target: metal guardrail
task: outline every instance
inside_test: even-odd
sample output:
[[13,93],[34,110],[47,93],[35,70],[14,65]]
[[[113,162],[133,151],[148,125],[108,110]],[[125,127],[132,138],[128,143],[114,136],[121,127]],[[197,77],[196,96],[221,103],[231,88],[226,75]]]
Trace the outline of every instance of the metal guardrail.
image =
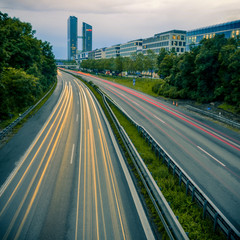
[[[136,126],[138,130],[152,148],[156,155],[159,156],[159,160],[163,159],[162,160],[164,164],[165,162],[170,170],[171,169],[174,175],[178,176],[179,180],[179,184],[183,183],[186,187],[186,194],[190,194],[192,197],[192,201],[197,201],[199,205],[203,207],[203,218],[205,218],[207,214],[211,217],[214,223],[213,227],[215,232],[217,227],[220,227],[226,235],[228,240],[229,239],[235,240],[240,239],[240,233],[233,225],[216,206],[197,185],[183,169],[173,160],[162,146],[141,126],[136,123],[125,111],[109,98],[100,90],[98,91],[110,102],[115,106]],[[173,232],[176,239],[188,239],[186,235],[181,235],[183,230],[178,229],[179,225],[181,226],[176,218],[173,213],[167,202],[152,177],[150,173],[146,167],[143,161],[132,144],[124,130],[117,121],[115,115],[110,112],[118,126],[127,146],[131,148],[129,151],[133,152],[133,156],[140,168],[143,175],[144,176],[152,194],[156,201],[168,224],[167,229],[170,226],[171,231]],[[109,105],[107,108],[110,109]]]
[[229,125],[237,128],[240,129],[240,123],[238,123],[223,117],[213,113],[209,112],[193,107],[189,105],[187,105],[186,108],[192,111],[200,113],[203,115],[210,117],[221,122],[223,122]]
[[48,92],[34,105],[29,108],[14,121],[5,128],[0,132],[0,140],[1,140],[11,131],[12,131],[13,128],[21,121],[33,110],[37,107],[39,103],[41,103],[43,99],[45,99],[46,96],[51,92],[55,85],[55,83]]
[[104,103],[116,126],[128,152],[131,157],[138,172],[149,195],[162,222],[170,239],[189,239],[187,235],[183,229],[177,218],[174,214],[168,203],[160,190],[152,176],[141,157],[132,143],[130,139],[125,131],[118,121],[107,102],[108,101],[115,105],[115,104],[112,100],[105,96],[105,94],[98,89],[98,91],[103,97]]
[[[98,92],[103,96],[104,102],[110,102],[120,110],[129,120],[132,124],[136,126],[138,130],[152,148],[155,153],[163,163],[167,164],[168,168],[172,170],[173,174],[179,177],[179,184],[183,183],[186,187],[186,194],[191,194],[192,198],[192,201],[197,201],[199,205],[203,207],[203,219],[207,215],[211,217],[213,221],[214,225],[214,232],[218,226],[220,227],[227,237],[227,239],[236,240],[240,240],[240,232],[233,225],[207,196],[181,167],[176,163],[162,146],[141,126],[136,123],[126,112],[113,101],[108,97],[98,88]],[[137,160],[136,162],[143,171],[141,175],[145,178],[146,183],[148,186],[150,193],[155,197],[154,201],[155,201],[154,205],[160,208],[160,218],[162,220],[167,233],[172,232],[174,235],[169,234],[170,239],[175,236],[177,240],[178,239],[188,239],[187,235],[184,235],[177,224],[178,220],[173,217],[170,211],[172,211],[168,205],[162,198],[161,202],[161,192],[159,188],[154,181],[150,173],[146,167],[143,161],[137,152],[135,148],[129,139],[126,133],[116,118],[108,104],[106,106],[115,123],[117,128],[122,136],[123,133],[123,140],[128,149],[128,151],[133,153],[132,157]],[[181,238],[180,235],[177,236],[178,233],[183,234]],[[154,194],[160,194],[158,196]],[[158,213],[159,211],[156,209]]]

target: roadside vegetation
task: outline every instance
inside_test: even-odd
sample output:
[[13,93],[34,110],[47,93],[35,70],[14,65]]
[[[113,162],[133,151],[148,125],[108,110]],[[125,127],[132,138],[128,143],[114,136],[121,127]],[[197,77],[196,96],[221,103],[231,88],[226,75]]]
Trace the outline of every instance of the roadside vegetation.
[[[228,105],[230,110],[236,113],[240,113],[240,40],[232,38],[227,39],[222,35],[216,35],[214,38],[202,40],[199,46],[192,46],[190,51],[177,55],[174,51],[170,52],[162,48],[158,55],[149,50],[147,55],[140,54],[134,54],[130,57],[118,57],[114,59],[86,60],[81,63],[82,70],[98,73],[109,73],[118,76],[124,72],[131,75],[140,76],[147,72],[152,74],[153,72],[158,74],[162,81],[156,82],[152,87],[152,92],[163,97],[175,99],[187,99],[203,103],[207,103],[216,101],[224,103],[224,107]],[[136,83],[143,83],[138,77]]]
[[22,22],[16,18],[11,18],[6,14],[0,12],[0,94],[0,127],[3,128],[11,121],[17,118],[19,114],[20,114],[39,100],[50,88],[56,81],[57,69],[52,51],[52,48],[48,42],[44,42],[34,37],[35,31],[32,30],[31,24]]
[[[186,194],[186,189],[183,185],[179,185],[179,180],[168,169],[166,165],[162,163],[162,160],[157,157],[150,147],[145,141],[137,129],[115,106],[111,105],[112,110],[125,130],[144,161],[156,182],[160,188],[175,214],[178,218],[185,231],[188,233],[190,239],[208,239],[219,240],[226,239],[226,236],[218,230],[214,234],[213,227],[213,222],[208,217],[203,220],[203,211],[196,202],[192,202],[192,197]],[[96,90],[97,86],[90,82],[90,83],[84,81],[95,95],[102,107],[108,119],[116,137],[123,150],[130,167],[137,180],[137,184],[146,204],[148,211],[148,213],[155,225],[159,235],[158,234],[159,239],[168,239],[168,237],[161,222],[158,217],[154,207],[137,173],[125,147],[117,130],[103,102],[102,97]],[[83,81],[79,76],[78,78]]]

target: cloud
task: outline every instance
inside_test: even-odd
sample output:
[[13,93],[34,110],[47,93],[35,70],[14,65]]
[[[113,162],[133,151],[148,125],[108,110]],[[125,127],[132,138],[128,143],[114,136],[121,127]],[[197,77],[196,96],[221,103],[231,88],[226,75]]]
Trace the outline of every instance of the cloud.
[[[174,29],[189,30],[197,28],[234,20],[240,19],[240,9],[239,0],[148,0],[66,0],[39,0],[35,1],[31,0],[0,0],[0,8],[5,10],[11,17],[18,17],[21,21],[30,22],[37,33],[37,37],[52,44],[57,58],[65,58],[67,53],[67,20],[69,16],[74,16],[78,17],[79,35],[81,34],[81,22],[87,22],[93,26],[93,48],[109,47],[115,44],[122,43],[135,39],[153,36],[154,34]],[[79,47],[82,43],[79,39]]]
[[[107,0],[91,0],[93,1],[85,0],[70,0],[66,1],[52,0],[51,1],[47,0],[40,0],[36,1],[28,0],[2,0],[3,7],[6,8],[12,9],[12,8],[20,10],[39,11],[76,11],[80,13],[85,13],[108,14],[126,12],[141,12],[148,9],[156,9],[156,7],[160,6],[161,1],[153,0],[147,0],[149,1],[141,0],[113,0],[115,1]],[[163,4],[166,1],[162,1]]]

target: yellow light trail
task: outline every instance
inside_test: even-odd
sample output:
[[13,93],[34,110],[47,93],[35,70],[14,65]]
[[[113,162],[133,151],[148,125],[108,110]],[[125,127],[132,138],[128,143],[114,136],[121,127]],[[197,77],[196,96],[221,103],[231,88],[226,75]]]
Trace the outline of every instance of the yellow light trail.
[[[26,199],[34,181],[35,180],[40,168],[47,153],[55,136],[59,126],[63,117],[64,116],[64,121],[65,123],[67,114],[64,115],[65,112],[67,107],[67,111],[69,110],[70,104],[68,104],[71,99],[71,89],[70,91],[70,95],[67,91],[65,98],[65,102],[62,105],[60,109],[61,110],[62,110],[63,106],[64,106],[60,119],[51,138],[50,143],[47,148],[42,159],[38,168],[34,175],[22,200],[13,218],[3,239],[7,239],[8,236],[19,214]],[[52,128],[56,120],[61,112],[59,111],[47,134],[44,139],[37,152],[39,152],[40,147],[42,147],[43,143],[46,139],[47,135],[49,135],[50,131]],[[18,233],[15,238],[18,238],[18,234],[20,234],[20,228],[22,228],[23,225],[25,221],[26,220],[22,221],[21,225],[18,231]],[[28,208],[30,212],[30,206],[31,208],[33,201],[33,197],[31,203]],[[48,166],[49,161],[47,161],[47,165],[44,166],[46,170],[46,166]],[[59,131],[57,136],[59,137],[59,134],[62,132],[60,131]],[[28,214],[25,214],[25,218],[26,218]],[[37,193],[36,189],[34,193],[35,194]],[[63,123],[61,127],[60,129],[62,129],[63,125]],[[55,149],[53,147],[51,152]],[[34,156],[35,159],[36,155],[36,153]],[[58,141],[55,141],[55,145],[56,143]],[[16,187],[15,190],[13,191],[16,191]],[[38,184],[40,187],[39,183]]]
[[[5,184],[3,189],[1,189],[0,197],[1,197],[16,175],[16,174],[27,158],[38,141],[42,135],[44,131],[53,117],[62,100],[63,97],[67,95],[65,94],[66,90],[66,85],[65,85],[57,104],[54,109],[52,113],[40,132],[34,142],[31,146],[27,153],[24,157],[24,158],[19,165],[15,172],[14,172],[12,176],[11,174],[11,178],[8,182],[7,180],[7,184]],[[28,166],[28,171],[30,167],[31,166],[33,161],[32,160]],[[24,177],[27,172],[25,170]],[[18,185],[22,182],[20,180]],[[1,211],[0,215],[1,217],[1,213],[2,213]]]
[[[115,202],[117,207],[118,217],[120,224],[123,238],[126,239],[126,234],[124,228],[122,217],[123,211],[120,210],[120,205],[119,201],[121,200],[116,196],[120,196],[118,188],[117,188],[115,176],[112,164],[111,163],[111,159],[108,147],[106,141],[101,121],[97,110],[95,104],[93,100],[93,96],[89,93],[88,89],[86,87],[86,93],[82,90],[84,88],[81,83],[79,83],[75,81],[78,86],[83,95],[86,103],[87,99],[86,94],[87,94],[91,104],[92,105],[94,110],[93,113],[99,126],[99,133],[98,133],[100,140],[101,144],[103,161],[105,166],[106,172],[106,183],[110,183],[111,181],[112,188],[109,184],[109,189],[113,188]],[[96,161],[94,155],[96,154],[91,150],[93,156],[92,157],[92,163],[93,175],[94,185],[95,201],[97,199],[96,179],[95,175],[98,175],[97,158]],[[92,147],[91,149],[95,148],[94,139],[96,142],[96,138],[93,137],[92,122],[92,118],[90,114],[89,109],[88,102],[87,105],[87,109],[86,111],[88,116],[88,120],[90,132],[91,140],[89,144],[91,143]],[[103,216],[104,232],[105,230],[105,225],[104,218]],[[102,197],[100,196],[101,208],[102,206]],[[111,213],[115,212],[115,208],[112,208]],[[99,191],[100,193],[100,185],[98,180],[98,185]],[[98,218],[98,214],[96,211],[96,219]],[[109,200],[113,201],[112,197],[111,196]],[[117,219],[113,218],[113,222]],[[97,206],[97,203],[95,202],[95,206]],[[110,207],[112,207],[112,204],[110,204]],[[84,193],[85,191],[85,186],[84,188]],[[85,212],[84,214],[84,219],[85,217]],[[97,224],[98,227],[98,221],[96,224]],[[97,232],[98,237],[99,233]],[[103,214],[103,209],[102,212]],[[115,228],[114,231],[116,230]],[[105,235],[106,237],[106,232]]]
[[70,92],[69,101],[71,101],[68,105],[67,103],[68,107],[66,113],[64,117],[63,122],[57,135],[57,140],[55,141],[50,153],[49,158],[48,156],[47,162],[42,173],[39,181],[33,195],[29,205],[18,230],[14,240],[18,239],[19,236],[25,223],[27,217],[31,209],[35,199],[39,190],[44,177],[49,164],[55,151],[57,145],[59,141],[59,136],[62,134],[63,128],[66,122],[69,111],[71,105],[73,100],[72,97],[72,89],[70,85]]
[[[0,213],[0,217],[6,209],[8,205],[12,199],[14,195],[18,189],[22,182],[28,172],[34,161],[41,148],[45,142],[45,141],[48,136],[60,113],[64,105],[62,104],[60,109],[54,121],[48,131],[44,138],[35,154],[27,168],[21,178],[10,196],[8,200],[4,206]],[[43,132],[46,128],[51,119],[50,118],[47,124],[41,133],[41,136]],[[65,94],[63,101],[65,102],[67,98],[67,94]],[[24,161],[25,161],[28,156],[29,156],[30,152],[29,152],[25,158]],[[38,169],[39,169],[42,163],[42,160],[41,162]],[[36,139],[39,140],[40,136]],[[35,146],[37,142],[37,140],[34,145]],[[37,172],[36,172],[34,176],[36,176]],[[32,146],[31,150],[31,152],[33,148]],[[48,147],[49,148],[50,144]],[[63,92],[65,93],[65,91]]]

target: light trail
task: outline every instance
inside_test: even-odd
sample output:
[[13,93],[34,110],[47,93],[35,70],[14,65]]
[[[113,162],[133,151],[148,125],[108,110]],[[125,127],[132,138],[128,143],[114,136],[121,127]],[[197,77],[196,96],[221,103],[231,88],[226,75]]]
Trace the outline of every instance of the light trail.
[[[228,142],[228,140],[223,139],[223,137],[211,132],[208,130],[200,126],[195,123],[194,122],[198,122],[197,123],[211,129],[215,132],[217,132],[224,136],[237,142],[239,142],[238,141],[214,129],[209,126],[198,121],[176,110],[158,102],[142,94],[138,93],[135,91],[127,88],[121,85],[107,81],[97,77],[87,74],[80,72],[76,72],[83,75],[91,77],[101,81],[109,85],[111,85],[141,99],[155,106],[184,121],[213,137],[239,151],[240,151],[240,147],[236,146],[232,143]],[[191,119],[193,122],[192,122],[187,119]]]

